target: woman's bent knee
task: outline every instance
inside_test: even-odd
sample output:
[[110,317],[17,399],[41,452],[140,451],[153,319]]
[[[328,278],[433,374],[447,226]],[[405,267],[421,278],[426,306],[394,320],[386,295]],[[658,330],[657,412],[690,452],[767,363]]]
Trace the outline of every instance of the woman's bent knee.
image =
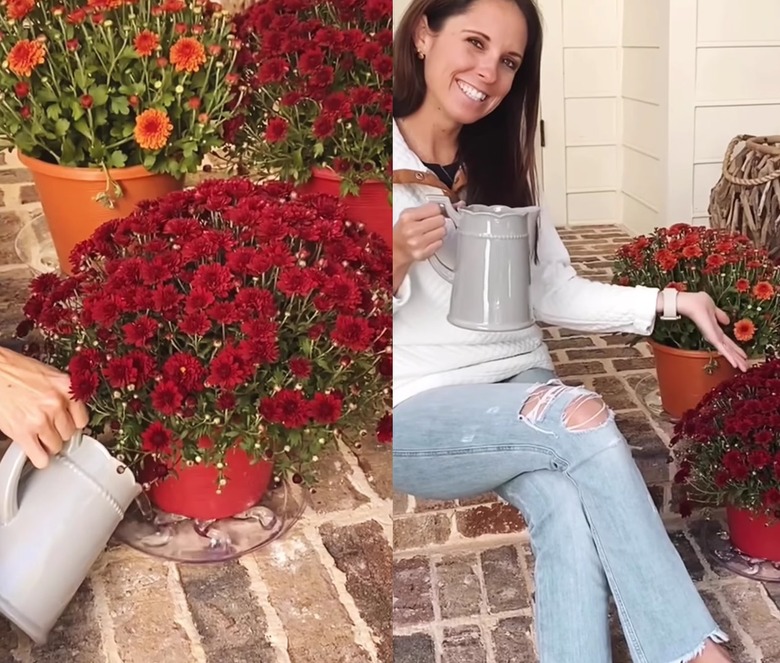
[[596,430],[607,425],[612,418],[611,412],[606,404],[598,394],[588,391],[581,387],[575,387],[564,385],[545,385],[536,388],[530,394],[520,410],[520,416],[532,424],[536,424],[542,420],[547,411],[558,398],[566,398],[570,400],[563,411],[562,423],[568,432],[588,432]]

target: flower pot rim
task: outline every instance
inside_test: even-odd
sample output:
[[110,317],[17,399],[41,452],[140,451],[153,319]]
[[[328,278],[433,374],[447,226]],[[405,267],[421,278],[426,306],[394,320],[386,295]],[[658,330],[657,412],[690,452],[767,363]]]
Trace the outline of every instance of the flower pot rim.
[[[18,156],[20,161],[33,172],[65,180],[84,181],[97,181],[104,182],[106,178],[105,172],[99,167],[72,167],[49,163],[19,152]],[[162,176],[172,177],[172,175],[152,173],[142,165],[136,165],[123,168],[111,168],[107,170],[111,179],[118,181],[136,179],[147,177]]]
[[695,358],[704,358],[721,357],[722,355],[716,350],[692,350],[677,348],[660,343],[651,339],[646,340],[652,348],[661,348],[663,352],[673,355]]
[[768,514],[761,511],[756,511],[750,508],[742,506],[738,506],[727,502],[724,506],[727,518],[730,516],[748,518],[756,524],[765,525],[776,527],[780,527],[780,517]]

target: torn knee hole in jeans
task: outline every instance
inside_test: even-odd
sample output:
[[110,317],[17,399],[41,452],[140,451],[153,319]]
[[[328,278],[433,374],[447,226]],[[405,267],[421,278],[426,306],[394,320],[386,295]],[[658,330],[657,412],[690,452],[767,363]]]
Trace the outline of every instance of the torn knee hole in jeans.
[[556,398],[575,391],[577,396],[568,404],[563,414],[563,424],[569,432],[579,432],[595,430],[607,424],[610,419],[610,412],[607,406],[598,394],[589,391],[582,387],[574,387],[560,384],[552,385],[547,384],[539,387],[532,391],[519,412],[520,417],[532,425],[537,424],[543,417]]

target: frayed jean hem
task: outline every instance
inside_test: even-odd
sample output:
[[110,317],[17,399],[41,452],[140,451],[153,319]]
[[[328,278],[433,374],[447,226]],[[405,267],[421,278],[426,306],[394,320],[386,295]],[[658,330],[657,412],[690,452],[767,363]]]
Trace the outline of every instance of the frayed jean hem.
[[674,660],[668,663],[688,663],[702,654],[706,645],[710,641],[720,644],[728,642],[729,638],[721,629],[717,628],[713,632],[706,636],[700,645],[693,652]]

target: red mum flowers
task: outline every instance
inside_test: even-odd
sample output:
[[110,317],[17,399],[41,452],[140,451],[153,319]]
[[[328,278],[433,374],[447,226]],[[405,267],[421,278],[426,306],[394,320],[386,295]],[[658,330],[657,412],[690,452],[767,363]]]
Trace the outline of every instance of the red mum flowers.
[[696,408],[687,412],[676,425],[672,442],[674,455],[680,467],[674,482],[680,485],[686,497],[679,507],[684,516],[690,513],[691,501],[719,506],[728,505],[748,509],[757,513],[780,516],[780,361],[774,360],[753,368],[720,385],[707,395]]
[[392,2],[386,0],[334,3],[325,12],[317,3],[293,1],[252,3],[235,17],[236,36],[241,44],[237,58],[238,84],[244,91],[240,114],[226,124],[226,133],[235,159],[251,171],[263,172],[272,167],[276,176],[292,181],[302,180],[314,165],[329,164],[340,174],[344,183],[342,190],[355,190],[365,181],[381,181],[390,187],[392,95]]
[[96,416],[113,423],[116,450],[131,465],[151,454],[162,467],[179,459],[218,465],[230,450],[239,446],[257,459],[272,459],[277,476],[289,474],[310,482],[314,476],[313,460],[326,442],[365,430],[376,430],[378,439],[388,442],[392,356],[386,339],[391,317],[391,253],[385,244],[347,220],[333,198],[295,193],[286,184],[259,185],[239,180],[207,180],[194,188],[143,204],[132,216],[105,224],[76,249],[71,278],[43,274],[34,281],[24,315],[44,337],[46,357],[70,372],[73,396],[89,403]]
[[[707,292],[732,321],[723,330],[752,356],[761,356],[770,347],[776,347],[779,340],[776,321],[780,315],[780,271],[769,259],[766,251],[753,246],[747,237],[724,230],[680,224],[667,228],[659,228],[652,234],[640,236],[619,248],[614,265],[614,283],[621,285],[638,285],[657,288],[673,288],[683,292]],[[695,326],[688,318],[677,321],[657,320],[652,336],[653,340],[662,345],[689,350],[713,350]]]

